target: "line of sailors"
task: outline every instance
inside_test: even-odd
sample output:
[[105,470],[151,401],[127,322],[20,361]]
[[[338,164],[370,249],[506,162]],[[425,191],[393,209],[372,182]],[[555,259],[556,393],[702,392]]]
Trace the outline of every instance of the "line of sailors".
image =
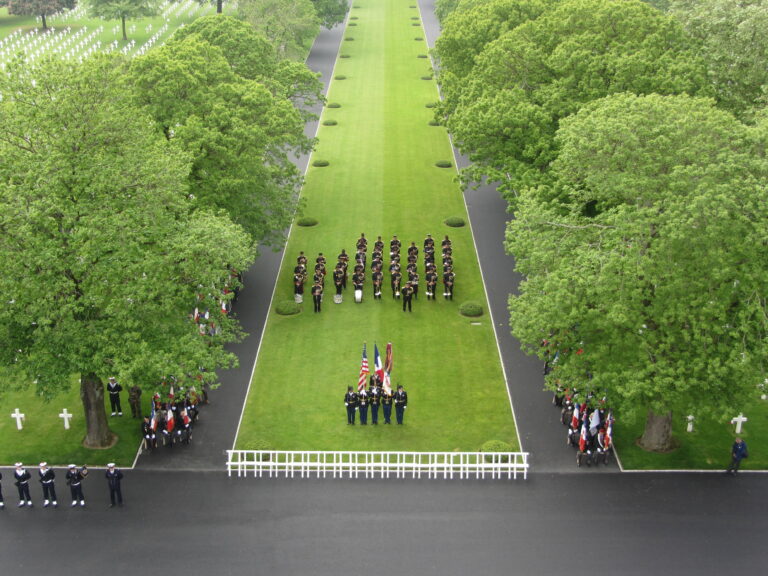
[[[79,505],[85,507],[85,500],[82,489],[82,482],[88,474],[87,466],[78,467],[74,464],[70,464],[65,475],[66,483],[70,488],[72,499],[72,507]],[[41,462],[39,466],[38,479],[41,485],[44,499],[43,507],[53,506],[58,508],[58,500],[55,487],[55,471],[45,462]],[[32,479],[32,475],[21,462],[16,462],[13,475],[14,483],[18,491],[19,497],[19,507],[32,507],[33,503],[31,497],[29,484]],[[0,486],[0,508],[4,507],[1,484]],[[110,463],[107,469],[114,469],[114,464]]]
[[614,419],[612,412],[606,408],[606,401],[605,397],[598,400],[591,393],[582,399],[577,390],[570,388],[558,388],[554,394],[553,403],[561,408],[561,421],[568,429],[566,441],[567,445],[576,448],[577,452],[576,462],[579,467],[584,463],[588,466],[601,463],[607,465],[613,447],[612,434]]
[[199,417],[199,407],[202,401],[194,386],[186,390],[181,388],[178,398],[171,390],[166,401],[162,400],[159,393],[155,393],[152,402],[152,414],[144,416],[141,426],[143,449],[147,451],[158,447],[158,439],[162,440],[163,445],[172,448],[175,443],[190,444],[192,439],[192,430]]
[[[421,280],[417,266],[419,249],[413,241],[405,250],[405,270],[401,261],[402,244],[395,234],[389,244],[389,262],[388,269],[393,300],[403,298],[403,308],[410,310],[412,299],[417,299]],[[366,276],[368,240],[363,232],[357,241],[351,278],[356,301],[361,303]],[[435,241],[429,233],[423,243],[426,294],[428,299],[435,299],[438,281],[438,268],[435,261]],[[381,299],[384,282],[384,242],[379,235],[373,246],[370,265],[372,291],[374,299]],[[452,243],[447,234],[441,243],[443,295],[446,299],[453,300],[455,280],[453,265]],[[341,303],[343,290],[346,289],[349,276],[350,258],[345,249],[341,250],[332,274],[335,291],[334,302]],[[303,301],[304,287],[309,276],[308,260],[302,250],[297,258],[293,276],[294,294],[297,302]],[[321,297],[325,287],[325,279],[327,274],[326,257],[320,252],[315,260],[311,291],[313,298]],[[317,300],[314,311],[319,311]]]

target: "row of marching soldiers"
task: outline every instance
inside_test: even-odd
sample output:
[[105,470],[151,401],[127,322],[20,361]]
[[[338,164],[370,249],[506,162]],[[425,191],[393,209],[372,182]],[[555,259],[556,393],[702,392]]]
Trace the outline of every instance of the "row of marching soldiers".
[[207,400],[198,394],[194,386],[187,389],[180,388],[178,397],[175,395],[171,386],[167,399],[163,400],[158,392],[153,397],[150,415],[145,415],[141,426],[143,441],[142,448],[147,451],[157,448],[160,440],[163,445],[172,448],[176,443],[190,444],[192,439],[192,430],[199,417],[199,406]]
[[[401,259],[402,244],[395,234],[389,244],[389,266],[390,284],[393,299],[403,298],[404,304],[410,305],[411,300],[418,297],[421,277],[418,272],[418,264],[419,249],[413,241],[405,250],[406,257]],[[360,237],[357,241],[351,278],[356,302],[361,302],[366,278],[366,269],[368,257],[368,240],[362,232]],[[427,300],[435,298],[439,276],[435,258],[435,241],[429,233],[423,242],[423,252]],[[384,280],[384,243],[380,235],[373,245],[370,268],[373,293],[374,299],[381,299]],[[452,243],[447,234],[441,243],[442,259],[442,278],[444,289],[443,295],[447,299],[453,300],[455,276],[453,268]],[[342,248],[332,275],[335,288],[334,303],[341,303],[343,290],[347,288],[347,282],[349,277],[350,255]],[[304,287],[308,277],[308,260],[302,251],[297,258],[293,279],[295,300],[300,303],[303,299]],[[322,294],[325,287],[325,279],[327,272],[325,256],[319,252],[314,265],[312,295]],[[403,270],[403,259],[406,265]]]
[[566,444],[577,449],[576,463],[580,467],[584,464],[590,466],[601,462],[606,466],[613,450],[612,433],[614,421],[612,412],[605,407],[606,398],[596,399],[591,393],[582,398],[576,389],[564,389],[558,388],[554,394],[553,403],[561,408],[561,422],[568,428]]

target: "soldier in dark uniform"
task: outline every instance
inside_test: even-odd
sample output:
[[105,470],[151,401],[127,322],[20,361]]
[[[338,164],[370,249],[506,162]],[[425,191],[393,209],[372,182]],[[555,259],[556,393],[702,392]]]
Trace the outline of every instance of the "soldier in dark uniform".
[[445,235],[444,239],[441,244],[443,250],[444,252],[446,248],[450,248],[452,247],[452,243],[448,235]]
[[379,385],[378,380],[374,375],[371,379],[371,384],[368,393],[369,402],[371,411],[371,415],[372,425],[378,425],[378,412],[381,399],[381,389]]
[[76,506],[79,503],[81,507],[85,507],[85,502],[82,487],[82,482],[88,473],[86,466],[78,469],[74,464],[69,464],[66,476],[67,483],[70,487],[72,498],[72,507]]
[[358,398],[360,417],[360,421],[361,425],[367,425],[367,419],[369,403],[369,399],[368,394],[365,388],[361,388],[363,389],[358,392]]
[[306,268],[307,264],[307,259],[303,251],[302,250],[297,258],[297,265]]
[[121,488],[121,481],[123,478],[123,474],[121,470],[115,467],[115,463],[109,463],[107,466],[107,470],[105,474],[109,488],[111,502],[110,507],[114,507],[117,499],[117,506],[122,507],[123,503]]
[[400,253],[401,244],[400,240],[398,240],[396,235],[395,234],[390,242],[390,255],[391,257],[395,255]]
[[367,259],[365,251],[360,250],[356,252],[355,259],[356,263],[363,266],[363,268],[366,264]]
[[108,381],[107,388],[109,395],[111,410],[111,416],[114,417],[116,413],[120,416],[123,416],[120,401],[120,393],[122,390],[122,386],[118,383],[114,377],[110,377]]
[[431,235],[432,234],[427,234],[427,235],[423,243],[424,250],[426,251],[428,247],[430,247],[434,249],[434,240]]
[[418,248],[415,243],[416,242],[411,242],[411,245],[408,247],[408,251],[407,251],[409,258],[413,256],[416,260],[418,258],[418,254],[419,252]]
[[356,247],[358,252],[363,251],[361,252],[366,252],[367,250],[367,240],[365,237],[364,233],[361,233],[361,237],[357,240]]
[[300,272],[294,274],[293,278],[294,292],[294,296],[303,296],[305,278],[304,274]]
[[453,298],[454,285],[455,279],[455,275],[452,270],[449,270],[443,274],[443,281],[445,289],[444,295],[446,299],[452,300]]
[[318,255],[318,257],[316,259],[316,264],[322,264],[324,268],[327,260],[321,251]]
[[135,384],[129,388],[129,404],[131,408],[132,418],[141,418],[141,400],[140,400],[142,392],[141,388],[136,384]]
[[394,396],[394,400],[396,412],[396,419],[398,424],[403,424],[403,418],[405,409],[407,406],[407,394],[401,385],[397,387],[397,391]]
[[413,295],[414,299],[418,299],[418,294],[419,282],[420,278],[418,273],[415,267],[408,272],[408,282],[410,283],[413,290]]
[[48,507],[51,503],[54,507],[58,507],[55,486],[55,474],[53,470],[47,466],[47,462],[41,462],[39,472],[39,480],[42,486],[44,501],[43,506]]
[[412,286],[410,282],[406,282],[406,283],[401,292],[403,300],[403,311],[405,312],[407,307],[408,311],[412,313],[412,306],[413,290]]
[[378,270],[373,273],[372,277],[374,297],[376,299],[381,299],[381,293],[383,281],[383,276],[382,271]]
[[381,403],[383,410],[384,424],[391,424],[391,412],[393,399],[393,395],[391,390],[382,389],[381,398]]
[[17,505],[22,508],[25,504],[30,507],[33,505],[32,502],[29,489],[29,481],[31,478],[31,474],[24,468],[22,463],[18,462],[15,465],[14,477],[15,483],[18,490],[20,503]]
[[336,288],[336,295],[340,298],[342,294],[343,285],[344,277],[344,271],[340,263],[335,269],[333,276],[334,280],[334,284]]
[[391,285],[393,298],[400,298],[400,291],[402,276],[397,268],[391,275]]
[[400,271],[401,267],[399,261],[399,259],[393,259],[390,264],[389,267],[389,271],[391,275],[395,270]]
[[322,300],[323,288],[320,282],[316,281],[313,285],[311,291],[314,307],[314,312],[317,313],[321,312],[321,304]]
[[358,401],[358,395],[353,390],[352,386],[348,386],[348,389],[344,399],[345,404],[347,412],[348,425],[355,425],[355,410],[357,409]]
[[359,290],[363,290],[364,281],[365,277],[363,272],[357,270],[353,275],[352,280],[353,286],[355,291]]
[[424,251],[424,258],[425,266],[427,266],[431,264],[434,264],[435,260],[434,253],[434,247],[427,247]]
[[427,272],[426,277],[426,289],[427,299],[432,298],[434,301],[435,295],[436,285],[438,277],[436,272],[435,272],[434,268],[430,267]]
[[376,252],[383,253],[384,243],[380,234],[377,238],[376,242],[374,244],[374,252]]
[[448,256],[444,256],[443,259],[443,268],[444,272],[448,270],[449,268],[453,269],[453,262],[452,257]]

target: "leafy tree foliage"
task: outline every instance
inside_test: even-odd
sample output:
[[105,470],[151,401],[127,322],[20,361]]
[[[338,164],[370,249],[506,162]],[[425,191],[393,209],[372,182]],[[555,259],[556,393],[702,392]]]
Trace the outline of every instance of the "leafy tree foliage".
[[[243,270],[252,260],[255,250],[244,231],[188,194],[190,163],[187,154],[162,137],[149,117],[132,102],[121,58],[101,55],[78,64],[53,60],[37,65],[10,66],[0,78],[0,250],[0,299],[0,362],[25,375],[41,395],[52,398],[72,373],[81,375],[81,392],[87,425],[86,447],[105,447],[114,441],[104,413],[104,378],[110,374],[146,385],[171,374],[183,379],[201,374],[215,379],[215,368],[232,365],[237,359],[221,346],[239,337],[236,320],[217,312],[225,285],[232,282],[230,265]],[[219,335],[203,336],[189,317],[195,306],[212,308]]]
[[303,59],[307,52],[309,44],[317,34],[320,22],[312,0],[241,0],[238,5],[239,15],[270,41],[281,58],[299,58]]
[[318,17],[321,24],[328,29],[339,23],[343,22],[346,15],[349,9],[349,5],[347,0],[312,0]]
[[47,29],[46,17],[64,9],[70,9],[74,8],[76,4],[76,0],[9,0],[7,3],[9,15],[29,15],[40,16],[43,29]]
[[732,417],[764,378],[768,357],[768,202],[768,169],[765,126],[749,129],[708,99],[674,96],[618,94],[587,104],[576,115],[563,119],[556,140],[561,152],[551,167],[555,182],[525,191],[507,233],[507,249],[516,256],[518,271],[524,275],[519,294],[510,298],[511,327],[528,352],[543,355],[539,343],[547,337],[560,352],[551,381],[605,393],[621,411],[647,410],[649,416],[641,446],[660,451],[670,447],[671,410],[700,414],[706,409],[721,417]]
[[462,152],[468,152],[475,165],[468,173],[468,178],[476,180],[483,176],[501,183],[501,189],[513,201],[515,189],[546,180],[550,163],[558,156],[554,135],[561,119],[576,112],[584,104],[609,94],[626,91],[642,94],[657,92],[663,94],[700,93],[706,85],[706,68],[689,45],[689,41],[679,24],[650,6],[635,0],[566,0],[556,3],[537,18],[518,25],[487,45],[478,56],[460,94],[439,109]]
[[170,142],[192,157],[192,169],[188,177],[189,187],[199,205],[224,210],[256,239],[263,243],[280,242],[292,215],[301,178],[289,155],[308,150],[312,142],[303,134],[304,120],[289,98],[274,94],[258,81],[246,79],[236,74],[221,49],[203,40],[198,33],[172,41],[133,61],[128,76],[136,100],[152,117]]
[[88,11],[90,16],[110,20],[120,19],[121,23],[123,40],[127,40],[126,25],[126,20],[139,18],[156,15],[159,10],[159,4],[157,0],[88,0]]
[[765,106],[768,85],[768,0],[673,0],[670,7],[670,12],[696,40],[709,69],[709,75],[720,105],[747,120],[752,118],[756,110]]

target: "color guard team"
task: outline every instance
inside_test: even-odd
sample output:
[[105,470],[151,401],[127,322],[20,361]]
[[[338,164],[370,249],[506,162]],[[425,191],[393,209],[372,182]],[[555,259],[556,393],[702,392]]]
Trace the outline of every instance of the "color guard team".
[[[368,240],[363,232],[357,241],[353,265],[348,253],[343,248],[337,258],[337,262],[331,275],[335,289],[334,302],[340,304],[349,280],[352,284],[355,301],[361,303],[369,269],[371,292],[375,300],[381,300],[385,276],[384,242],[380,235],[374,243],[368,267]],[[413,300],[418,299],[421,278],[418,271],[419,248],[414,241],[403,251],[401,242],[395,234],[389,243],[388,270],[392,298],[402,300],[403,311],[411,312]],[[428,234],[423,243],[424,280],[427,299],[435,300],[440,272],[435,259],[436,248],[434,239]],[[452,244],[447,234],[441,242],[441,252],[443,297],[448,300],[453,300],[455,279]],[[315,314],[321,312],[326,276],[328,271],[327,260],[321,251],[315,259],[310,290]],[[302,302],[305,288],[310,274],[311,264],[302,250],[297,258],[293,273],[294,296],[297,302]]]
[[368,425],[368,414],[370,409],[371,425],[377,425],[379,421],[379,406],[382,410],[384,424],[391,424],[391,411],[394,404],[397,424],[402,425],[408,401],[408,395],[402,386],[397,386],[397,390],[393,393],[391,389],[385,389],[375,373],[370,378],[368,391],[363,386],[357,393],[352,386],[348,387],[344,399],[347,415],[347,425],[355,425],[356,414],[359,413],[360,425]]

